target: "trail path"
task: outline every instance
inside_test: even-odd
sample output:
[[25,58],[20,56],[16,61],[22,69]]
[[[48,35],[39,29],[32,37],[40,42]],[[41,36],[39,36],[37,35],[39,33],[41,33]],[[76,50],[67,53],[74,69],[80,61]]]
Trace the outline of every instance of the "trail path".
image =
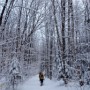
[[56,81],[50,80],[46,78],[45,79],[44,84],[45,85],[41,86],[40,85],[39,79],[37,74],[36,76],[34,76],[26,81],[26,82],[21,85],[18,86],[17,90],[90,90],[90,87],[89,86],[85,86],[81,87],[77,84],[73,83],[69,83],[66,87],[63,82],[64,81]]

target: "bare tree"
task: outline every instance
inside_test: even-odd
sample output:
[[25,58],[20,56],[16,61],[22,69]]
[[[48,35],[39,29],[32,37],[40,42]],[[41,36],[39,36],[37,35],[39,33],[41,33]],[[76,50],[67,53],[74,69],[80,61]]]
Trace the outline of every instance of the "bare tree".
[[0,26],[1,26],[4,13],[7,6],[8,0],[6,0],[1,13],[0,18]]
[[6,12],[5,18],[3,22],[2,29],[3,32],[5,28],[5,26],[6,24],[8,19],[13,6],[15,0],[11,0],[8,8]]

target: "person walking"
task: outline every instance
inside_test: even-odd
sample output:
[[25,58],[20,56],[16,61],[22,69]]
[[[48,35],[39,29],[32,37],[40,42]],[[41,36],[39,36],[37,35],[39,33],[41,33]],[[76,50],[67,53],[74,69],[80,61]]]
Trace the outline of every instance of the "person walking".
[[39,74],[39,78],[41,86],[43,85],[44,77],[44,76],[43,72],[40,72]]

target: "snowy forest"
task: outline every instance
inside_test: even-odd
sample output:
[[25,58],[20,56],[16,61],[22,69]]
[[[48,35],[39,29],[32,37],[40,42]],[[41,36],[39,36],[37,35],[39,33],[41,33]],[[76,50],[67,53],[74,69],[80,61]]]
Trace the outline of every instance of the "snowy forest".
[[[45,72],[45,76],[51,80],[54,79],[58,81],[62,80],[63,78],[64,84],[67,84],[72,81],[74,82],[78,82],[80,86],[86,85],[90,85],[90,0],[0,0],[0,90],[16,90],[15,88],[21,83],[27,80],[28,78],[38,74],[40,70],[41,71]],[[4,89],[3,88],[3,83],[5,84]]]

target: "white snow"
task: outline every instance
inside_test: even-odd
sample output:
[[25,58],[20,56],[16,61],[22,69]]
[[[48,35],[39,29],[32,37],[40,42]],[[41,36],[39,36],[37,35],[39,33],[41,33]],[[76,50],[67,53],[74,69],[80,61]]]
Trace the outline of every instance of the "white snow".
[[21,85],[18,86],[17,90],[90,90],[90,86],[86,86],[86,85],[82,87],[80,87],[78,83],[74,82],[72,82],[65,86],[62,80],[60,81],[50,80],[46,78],[45,79],[44,84],[45,85],[41,86],[40,85],[39,79],[37,74],[36,76],[34,76],[26,81],[26,82]]
[[0,90],[5,90],[6,81],[5,77],[2,77],[2,79],[0,79]]

